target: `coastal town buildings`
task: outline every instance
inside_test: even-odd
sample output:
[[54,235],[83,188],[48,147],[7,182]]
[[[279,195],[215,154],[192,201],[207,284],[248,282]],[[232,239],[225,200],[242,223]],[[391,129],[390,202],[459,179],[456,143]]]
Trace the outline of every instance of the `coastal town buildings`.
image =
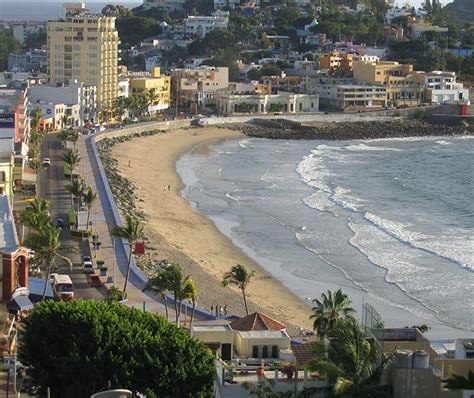
[[14,138],[15,143],[23,143],[27,144],[29,139],[30,124],[30,120],[28,108],[28,89],[27,84],[16,81],[9,80],[7,87],[0,87],[0,134],[2,138],[6,136]]
[[237,94],[229,92],[219,92],[215,94],[215,100],[219,114],[231,116],[236,113],[266,113],[279,112],[292,113],[317,111],[319,108],[319,97],[316,95],[302,94],[298,94],[286,92],[279,92],[276,94]]
[[413,40],[420,39],[424,33],[431,32],[441,34],[447,34],[449,30],[447,27],[442,27],[434,25],[430,22],[422,20],[418,20],[415,18],[409,20],[408,26],[411,31],[411,37]]
[[213,102],[215,93],[220,90],[227,89],[229,82],[229,71],[227,67],[219,67],[201,66],[196,68],[174,69],[171,73],[171,79],[174,97],[178,105],[192,110],[196,110],[208,104]]
[[[69,125],[76,126],[82,126],[84,122],[90,120],[94,121],[96,117],[96,87],[85,84],[72,79],[67,85],[59,85],[55,86],[47,85],[32,85],[29,89],[29,101],[32,108],[38,107],[46,109],[44,115],[46,119],[56,119],[46,122],[55,126],[54,128],[59,128],[63,127],[60,120],[63,115],[67,115],[69,119]],[[45,107],[45,105],[52,106],[57,113],[52,111],[51,107]]]
[[10,53],[8,57],[8,70],[16,72],[26,72],[31,70],[42,71],[46,69],[48,62],[48,57],[46,49],[33,49],[31,50],[18,52],[16,53]]
[[54,85],[61,84],[66,84],[74,80],[83,82],[86,86],[96,86],[97,104],[98,113],[102,113],[102,117],[106,117],[111,110],[113,101],[117,97],[118,59],[118,50],[119,40],[117,31],[115,27],[115,17],[91,14],[85,7],[83,3],[66,3],[66,16],[64,20],[48,22],[48,42],[49,66],[48,75],[50,84]]
[[351,109],[374,108],[381,108],[387,106],[387,90],[385,86],[374,85],[340,84],[313,84],[311,87],[311,92],[319,96],[319,100],[320,108],[325,110],[340,111],[346,111]]
[[328,54],[321,55],[319,59],[320,63],[320,68],[325,69],[329,69],[334,70],[342,68],[342,69],[351,70],[353,62],[353,55],[349,53],[332,52]]
[[190,36],[195,36],[201,38],[205,37],[210,31],[217,29],[227,29],[229,21],[229,12],[217,10],[210,16],[188,16],[183,22],[184,27],[185,35]]
[[33,34],[37,34],[41,31],[46,30],[46,23],[43,21],[17,21],[10,24],[10,28],[12,32],[13,37],[20,42],[21,45],[24,46],[26,42],[27,37]]
[[150,113],[155,113],[169,108],[171,99],[171,77],[162,75],[159,67],[155,67],[149,72],[130,72],[126,75],[129,79],[128,84],[129,88],[127,89],[132,96],[144,95],[150,97],[150,103],[147,110]]

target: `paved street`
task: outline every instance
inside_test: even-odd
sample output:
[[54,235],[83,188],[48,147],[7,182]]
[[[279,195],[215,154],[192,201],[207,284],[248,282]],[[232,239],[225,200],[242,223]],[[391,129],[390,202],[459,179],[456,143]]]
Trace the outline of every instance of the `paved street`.
[[69,232],[68,221],[68,213],[71,207],[70,196],[65,190],[65,186],[69,184],[69,180],[64,177],[63,168],[64,163],[61,159],[63,150],[57,134],[47,134],[42,144],[42,158],[50,158],[51,162],[51,166],[40,172],[39,185],[39,197],[45,199],[50,200],[51,206],[51,212],[53,219],[61,218],[65,221],[66,226],[61,233],[62,244],[66,247],[73,247],[75,251],[66,255],[74,262],[73,270],[71,271],[67,265],[60,262],[58,272],[70,275],[74,285],[76,298],[91,299],[103,299],[106,293],[105,288],[91,288],[87,283],[86,277],[81,268],[81,255],[87,254],[87,242],[78,240],[72,238]]

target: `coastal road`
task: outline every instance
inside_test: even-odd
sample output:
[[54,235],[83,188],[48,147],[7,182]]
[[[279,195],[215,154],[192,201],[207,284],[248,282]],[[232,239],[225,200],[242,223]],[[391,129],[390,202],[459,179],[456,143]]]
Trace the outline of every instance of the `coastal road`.
[[66,222],[61,234],[62,245],[66,247],[72,247],[74,252],[65,254],[73,261],[73,270],[60,261],[57,273],[69,274],[74,285],[75,294],[75,298],[100,300],[105,297],[106,291],[104,287],[98,288],[89,287],[86,277],[81,268],[81,256],[88,254],[88,245],[87,241],[78,240],[72,237],[69,231],[68,214],[71,207],[71,199],[69,194],[65,191],[65,186],[69,184],[69,180],[64,177],[63,168],[64,163],[61,159],[63,152],[63,148],[57,134],[46,134],[42,144],[41,153],[43,158],[50,158],[51,162],[51,166],[46,168],[40,172],[39,185],[39,197],[50,201],[51,210],[51,214],[54,220],[61,218]]

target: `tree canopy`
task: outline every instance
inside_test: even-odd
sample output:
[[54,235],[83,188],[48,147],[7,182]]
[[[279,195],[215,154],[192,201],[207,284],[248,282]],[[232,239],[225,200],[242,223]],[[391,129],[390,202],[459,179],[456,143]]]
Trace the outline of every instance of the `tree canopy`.
[[127,388],[136,393],[141,393],[149,397],[208,397],[212,391],[214,372],[213,355],[202,343],[192,338],[184,331],[159,316],[115,303],[87,300],[80,300],[71,302],[59,302],[47,301],[36,305],[32,314],[25,319],[20,339],[19,354],[22,362],[32,366],[31,375],[43,387],[49,386],[53,397],[83,398],[99,390],[110,383],[113,388]]

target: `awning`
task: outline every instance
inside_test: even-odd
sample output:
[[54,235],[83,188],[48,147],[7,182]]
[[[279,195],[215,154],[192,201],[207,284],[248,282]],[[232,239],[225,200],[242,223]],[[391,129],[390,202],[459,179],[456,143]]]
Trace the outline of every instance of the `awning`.
[[[28,288],[30,293],[29,298],[33,303],[37,302],[42,301],[44,286],[45,280],[40,278],[28,277]],[[53,299],[54,297],[51,285],[50,283],[47,283],[47,286],[45,299]]]
[[7,305],[8,309],[12,311],[28,311],[33,309],[34,307],[33,303],[30,300],[26,295],[21,295],[23,296],[18,296],[13,299],[12,302]]

